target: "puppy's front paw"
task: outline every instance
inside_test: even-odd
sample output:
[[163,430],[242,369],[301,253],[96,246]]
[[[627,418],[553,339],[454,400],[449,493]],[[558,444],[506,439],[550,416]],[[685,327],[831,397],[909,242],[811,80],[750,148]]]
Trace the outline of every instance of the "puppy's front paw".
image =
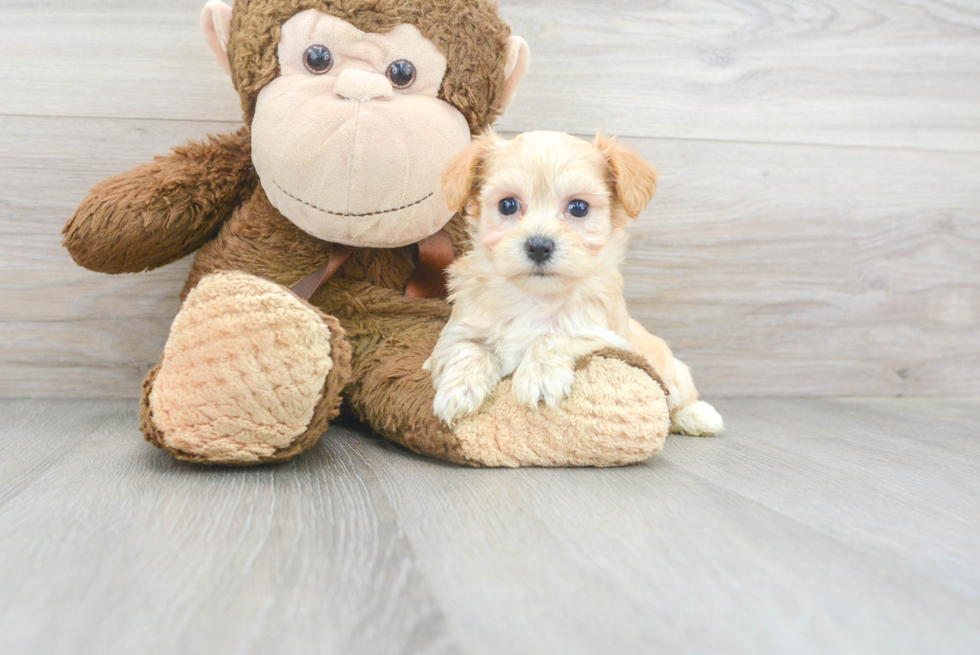
[[564,365],[549,364],[540,362],[523,362],[514,373],[512,381],[513,392],[519,402],[536,410],[541,400],[549,407],[556,407],[570,393],[574,383],[575,375],[571,363]]
[[434,414],[451,427],[461,418],[477,410],[491,393],[501,378],[499,360],[483,346],[465,339],[455,343],[443,341],[447,336],[445,330],[434,352],[424,366],[432,373],[433,385],[436,391],[433,403]]
[[457,381],[443,384],[437,389],[434,399],[433,407],[436,415],[451,427],[460,419],[476,411],[493,390],[494,385],[488,381],[476,382]]

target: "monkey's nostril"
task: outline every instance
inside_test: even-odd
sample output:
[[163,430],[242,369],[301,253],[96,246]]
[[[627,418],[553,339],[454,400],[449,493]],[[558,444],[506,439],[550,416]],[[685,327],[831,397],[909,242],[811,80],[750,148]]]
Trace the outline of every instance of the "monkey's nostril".
[[539,264],[543,263],[550,259],[554,250],[555,244],[552,239],[543,237],[530,237],[525,243],[525,248],[527,256],[533,261]]

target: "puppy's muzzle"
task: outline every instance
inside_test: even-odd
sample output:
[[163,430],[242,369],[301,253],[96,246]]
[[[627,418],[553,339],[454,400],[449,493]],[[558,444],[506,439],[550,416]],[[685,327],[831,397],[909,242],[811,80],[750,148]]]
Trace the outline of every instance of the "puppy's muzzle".
[[525,243],[525,251],[528,258],[537,264],[542,264],[546,262],[551,258],[555,248],[555,244],[553,240],[549,238],[538,236],[531,236]]

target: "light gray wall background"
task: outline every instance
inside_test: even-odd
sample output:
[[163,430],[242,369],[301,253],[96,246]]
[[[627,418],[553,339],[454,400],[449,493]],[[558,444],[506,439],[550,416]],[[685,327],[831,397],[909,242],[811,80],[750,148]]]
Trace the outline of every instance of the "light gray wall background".
[[[980,4],[974,0],[672,1],[503,0],[501,12],[532,45],[532,67],[514,106],[498,127],[507,132],[547,128],[588,136],[601,128],[635,146],[661,170],[661,190],[636,225],[626,270],[631,311],[691,365],[705,396],[980,395]],[[110,277],[78,269],[60,247],[60,228],[89,188],[103,177],[124,171],[186,140],[234,130],[241,113],[229,80],[211,60],[197,24],[202,1],[2,0],[0,21],[0,396],[136,397],[141,378],[159,357],[189,260],[149,274]]]

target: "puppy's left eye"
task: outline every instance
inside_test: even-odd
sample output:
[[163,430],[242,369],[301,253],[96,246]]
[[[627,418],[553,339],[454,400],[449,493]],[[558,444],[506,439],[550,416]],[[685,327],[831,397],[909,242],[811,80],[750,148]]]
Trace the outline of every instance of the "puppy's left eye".
[[520,203],[516,198],[510,197],[500,201],[498,207],[500,214],[506,216],[511,216],[517,214],[520,209]]
[[578,218],[584,218],[589,214],[590,208],[589,204],[585,201],[581,200],[572,200],[567,207],[567,212],[572,216]]

